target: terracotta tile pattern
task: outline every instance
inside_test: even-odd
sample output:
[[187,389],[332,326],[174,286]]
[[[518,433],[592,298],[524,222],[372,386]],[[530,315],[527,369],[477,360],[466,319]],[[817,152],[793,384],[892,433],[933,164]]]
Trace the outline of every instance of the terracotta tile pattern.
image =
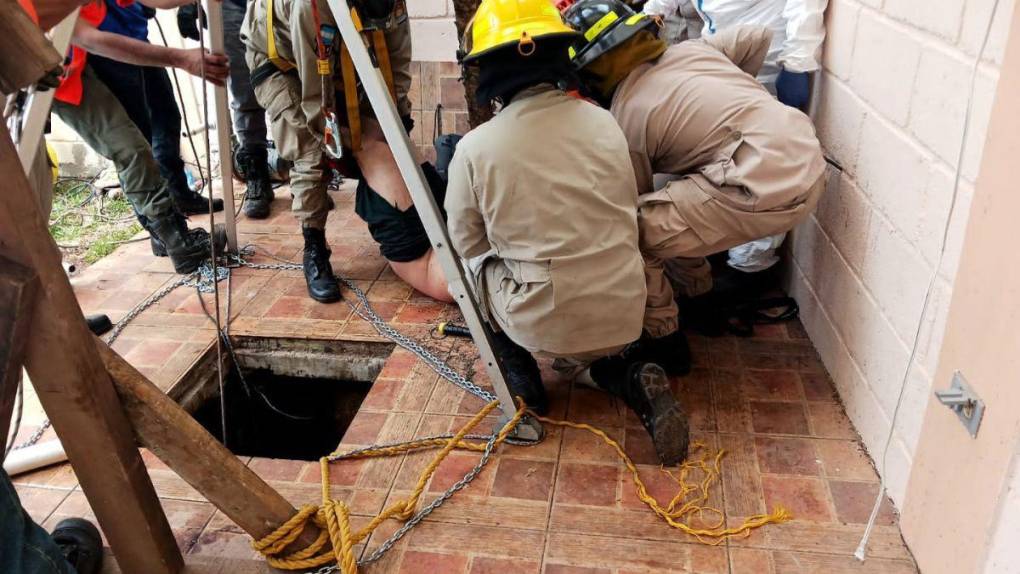
[[[549,427],[544,442],[532,447],[503,447],[476,480],[408,534],[366,572],[605,574],[657,573],[915,572],[915,565],[898,532],[896,514],[888,503],[882,509],[865,565],[851,558],[879,485],[875,472],[837,398],[833,385],[799,323],[759,327],[755,338],[690,336],[695,368],[690,375],[671,382],[689,412],[694,438],[727,453],[710,502],[731,526],[781,505],[792,511],[796,519],[717,546],[706,546],[666,526],[639,501],[630,477],[612,451],[588,433]],[[429,338],[428,331],[438,321],[460,318],[457,310],[418,295],[394,276],[353,210],[353,185],[347,184],[337,193],[327,229],[334,268],[363,289],[381,316],[484,385],[485,374],[470,340]],[[398,348],[391,354],[342,441],[341,449],[449,432],[464,424],[483,402],[445,382],[409,352]],[[295,337],[381,341],[374,327],[354,316],[348,302],[320,305],[308,299],[300,272],[240,269],[233,274],[233,334]],[[126,328],[115,348],[165,388],[170,388],[213,343],[213,332],[192,290],[177,290]],[[623,403],[599,391],[559,380],[545,360],[542,364],[554,416],[597,425],[621,443],[637,465],[650,493],[666,505],[676,490],[675,481],[661,470],[646,431]],[[246,534],[147,451],[143,456],[182,549],[193,555],[246,561],[256,558]],[[166,261],[154,261],[141,242],[127,245],[74,279],[83,310],[119,316],[173,278]],[[413,489],[431,451],[394,458],[342,462],[331,465],[331,495],[352,505],[355,527]],[[71,469],[66,464],[16,478],[17,489],[31,515],[46,526],[67,515],[92,515]],[[416,64],[417,144],[430,149],[434,106],[444,102],[444,129],[459,128],[463,111],[456,106],[459,70],[448,65]],[[283,187],[267,220],[238,222],[243,242],[253,241],[263,249],[252,261],[275,262],[268,255],[299,260],[302,243]],[[245,457],[244,462],[297,506],[319,499],[318,463]],[[425,489],[424,503],[459,480],[478,461],[475,453],[457,452],[442,464]],[[370,553],[400,526],[386,523],[358,549]],[[702,524],[723,519],[707,512]],[[492,417],[481,425],[483,432],[497,423]]]

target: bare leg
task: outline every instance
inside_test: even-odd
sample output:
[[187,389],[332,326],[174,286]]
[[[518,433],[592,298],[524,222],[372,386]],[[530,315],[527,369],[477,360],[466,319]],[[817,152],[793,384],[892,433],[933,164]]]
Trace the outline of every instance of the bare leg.
[[[413,201],[394,160],[389,146],[386,142],[380,127],[375,120],[365,119],[363,123],[362,150],[356,154],[357,162],[368,183],[379,195],[402,211],[406,210],[413,205]],[[433,250],[429,250],[420,258],[406,262],[389,262],[395,274],[415,289],[430,297],[443,302],[452,302],[445,277]]]

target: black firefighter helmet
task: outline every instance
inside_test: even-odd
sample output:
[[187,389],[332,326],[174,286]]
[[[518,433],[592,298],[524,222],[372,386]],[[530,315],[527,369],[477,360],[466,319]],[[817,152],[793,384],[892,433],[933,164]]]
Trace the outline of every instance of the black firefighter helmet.
[[564,19],[568,25],[582,34],[583,38],[570,48],[570,55],[576,69],[582,69],[596,59],[615,47],[621,44],[642,30],[656,31],[658,25],[656,20],[644,14],[635,12],[630,6],[619,0],[579,0],[567,8],[563,13]]

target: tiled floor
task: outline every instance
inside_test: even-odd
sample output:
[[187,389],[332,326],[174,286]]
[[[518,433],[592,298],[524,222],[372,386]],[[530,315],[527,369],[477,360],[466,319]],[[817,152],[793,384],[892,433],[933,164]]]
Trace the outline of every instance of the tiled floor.
[[[893,509],[885,508],[872,538],[868,562],[861,564],[852,557],[878,487],[877,477],[836,397],[831,383],[799,324],[760,327],[752,339],[691,337],[696,364],[693,374],[673,382],[690,413],[694,437],[712,449],[725,448],[721,483],[714,490],[712,504],[723,510],[730,525],[783,504],[796,519],[717,546],[705,546],[667,527],[643,507],[624,468],[611,451],[582,431],[551,429],[538,447],[504,447],[477,479],[365,571],[370,572],[605,574],[665,572],[729,573],[846,572],[915,573],[915,565],[899,534]],[[448,431],[465,422],[483,403],[442,380],[408,352],[399,349],[392,354],[345,437],[344,447],[399,440]],[[428,340],[430,325],[457,312],[416,294],[393,277],[353,211],[350,191],[341,191],[329,227],[335,270],[359,282],[378,312],[407,333],[419,336],[461,371],[477,374],[473,346],[464,340]],[[233,334],[376,340],[380,337],[344,303],[323,306],[307,299],[299,272],[243,269],[234,272],[231,314]],[[164,388],[170,388],[212,342],[212,332],[193,289],[178,289],[132,323],[113,347]],[[257,571],[249,538],[157,459],[143,453],[181,547],[188,555],[227,559],[237,572]],[[571,386],[546,369],[554,416],[596,424],[620,441],[659,500],[673,496],[673,483],[660,471],[647,435],[622,404],[595,390]],[[167,261],[148,256],[145,242],[125,246],[74,280],[86,312],[106,311],[116,318],[173,278]],[[428,454],[400,458],[363,460],[333,466],[333,493],[353,505],[356,527],[411,488]],[[88,504],[66,464],[21,477],[15,482],[30,514],[46,526],[69,515],[90,515]],[[248,458],[248,465],[297,505],[318,500],[318,463]],[[281,192],[269,221],[241,223],[243,237],[276,256],[297,259],[301,241]],[[456,453],[444,462],[430,483],[425,501],[460,478],[476,462],[476,454]],[[366,546],[371,550],[399,526],[391,522],[372,535]],[[253,261],[273,262],[262,254]]]

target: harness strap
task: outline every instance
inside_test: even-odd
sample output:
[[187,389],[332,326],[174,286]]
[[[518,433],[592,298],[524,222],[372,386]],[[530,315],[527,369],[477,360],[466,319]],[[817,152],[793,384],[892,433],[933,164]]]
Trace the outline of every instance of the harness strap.
[[273,0],[267,0],[267,40],[268,58],[281,72],[285,72],[295,68],[294,64],[281,57],[278,52],[276,47],[274,23],[274,9]]
[[356,75],[354,64],[346,44],[342,44],[340,58],[342,77],[346,103],[347,121],[350,132],[352,151],[356,152],[361,150],[361,128],[359,104]]
[[396,95],[393,74],[388,49],[384,32],[377,29],[371,32],[370,40],[376,56],[376,59],[392,98],[396,101]]

